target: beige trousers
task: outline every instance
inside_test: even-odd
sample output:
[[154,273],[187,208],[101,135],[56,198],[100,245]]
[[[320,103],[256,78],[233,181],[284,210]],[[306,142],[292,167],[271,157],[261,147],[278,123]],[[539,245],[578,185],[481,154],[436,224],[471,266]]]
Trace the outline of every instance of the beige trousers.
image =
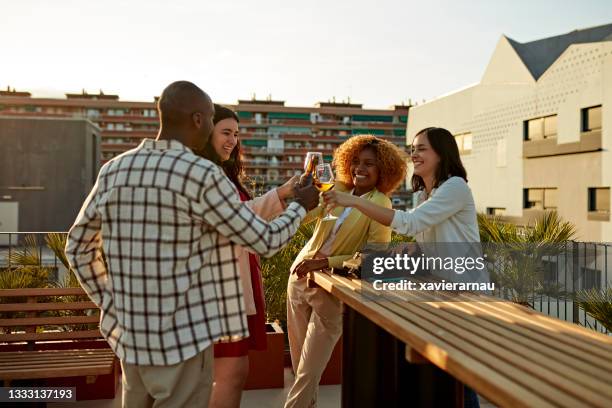
[[307,288],[307,278],[298,280],[296,275],[292,274],[289,279],[287,301],[287,317],[288,333],[293,370],[295,374],[295,380],[290,390],[284,408],[303,408],[316,406],[318,387],[321,376],[326,367],[334,348],[342,333],[342,303],[321,288]]
[[208,407],[212,387],[213,369],[213,345],[206,349],[190,359],[171,366],[139,366],[125,363],[121,360],[122,372],[122,408],[136,408],[153,407],[158,408],[191,407]]

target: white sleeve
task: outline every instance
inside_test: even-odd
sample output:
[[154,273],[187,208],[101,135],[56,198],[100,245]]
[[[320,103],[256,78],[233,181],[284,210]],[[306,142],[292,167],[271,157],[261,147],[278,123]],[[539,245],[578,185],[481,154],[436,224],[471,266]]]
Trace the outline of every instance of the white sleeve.
[[402,235],[413,235],[419,233],[440,223],[458,212],[468,204],[471,196],[471,192],[466,182],[462,179],[458,177],[452,177],[445,182],[437,189],[432,197],[417,207],[408,211],[396,210],[391,225],[393,230]]

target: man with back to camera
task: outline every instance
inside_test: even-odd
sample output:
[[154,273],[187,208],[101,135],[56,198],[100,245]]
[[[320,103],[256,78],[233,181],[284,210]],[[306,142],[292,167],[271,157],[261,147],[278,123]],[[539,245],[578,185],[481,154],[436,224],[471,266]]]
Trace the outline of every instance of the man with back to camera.
[[[248,335],[240,278],[232,243],[244,246],[263,256],[271,256],[292,238],[306,212],[318,205],[318,192],[314,186],[296,188],[296,202],[290,204],[282,215],[267,224],[239,200],[231,183],[214,163],[195,155],[192,151],[203,147],[212,133],[214,108],[210,97],[193,83],[178,80],[164,89],[158,103],[160,130],[155,140],[145,139],[139,146],[112,159],[102,167],[95,185],[84,203],[68,236],[66,251],[71,266],[87,294],[101,310],[100,330],[121,362],[123,374],[123,407],[142,407],[207,406],[212,386],[213,342],[219,339],[239,339]],[[221,234],[231,242],[220,244],[217,238]]]

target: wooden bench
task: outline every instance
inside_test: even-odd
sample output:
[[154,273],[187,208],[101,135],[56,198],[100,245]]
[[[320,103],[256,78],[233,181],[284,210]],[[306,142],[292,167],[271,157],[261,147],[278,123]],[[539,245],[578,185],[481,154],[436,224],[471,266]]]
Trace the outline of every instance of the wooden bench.
[[[493,301],[482,296],[466,294],[448,301],[425,301],[418,293],[386,292],[384,297],[365,300],[364,295],[381,294],[367,282],[316,272],[309,279],[343,302],[348,309],[363,316],[404,344],[405,359],[414,364],[430,363],[470,387],[496,405],[516,407],[612,407],[612,337],[570,323],[555,319],[519,305],[504,301]],[[355,387],[351,382],[360,382],[359,373],[359,357],[353,357],[355,364],[342,384]],[[410,390],[410,384],[405,384],[405,391]],[[360,384],[366,388],[372,384]]]
[[[80,288],[43,288],[41,289],[12,289],[0,290],[0,376],[6,386],[16,380],[59,379],[69,377],[83,377],[85,384],[92,385],[91,389],[96,391],[77,390],[77,400],[92,396],[92,392],[99,397],[113,398],[118,376],[119,365],[118,360],[101,335],[98,327],[100,315],[97,306],[86,298],[85,292]],[[106,386],[107,392],[99,392],[102,386]],[[104,383],[95,386],[99,378]]]

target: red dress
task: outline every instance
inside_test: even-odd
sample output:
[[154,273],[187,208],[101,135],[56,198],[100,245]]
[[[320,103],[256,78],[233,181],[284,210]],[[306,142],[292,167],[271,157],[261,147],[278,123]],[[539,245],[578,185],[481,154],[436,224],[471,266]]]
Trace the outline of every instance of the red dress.
[[[247,320],[250,336],[237,342],[232,342],[216,343],[214,346],[214,357],[238,357],[248,355],[249,350],[267,350],[265,306],[262,278],[258,256],[249,252],[249,265],[251,276],[251,281],[256,314],[247,316]],[[244,193],[240,192],[240,197],[241,201],[248,201],[248,197]]]

